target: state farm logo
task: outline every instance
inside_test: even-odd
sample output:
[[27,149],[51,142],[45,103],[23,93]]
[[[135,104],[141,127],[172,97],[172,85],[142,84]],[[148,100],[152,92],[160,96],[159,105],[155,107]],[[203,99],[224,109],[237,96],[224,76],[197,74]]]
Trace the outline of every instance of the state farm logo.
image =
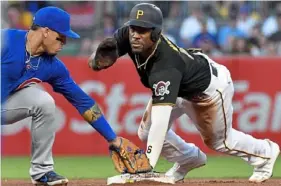
[[[144,112],[151,95],[150,91],[131,94],[126,91],[126,84],[123,82],[118,83],[108,86],[103,82],[99,81],[89,80],[90,81],[85,81],[79,85],[85,92],[93,97],[99,104],[112,128],[118,133],[123,132],[132,135],[136,135],[140,120]],[[264,132],[268,131],[275,132],[281,131],[281,92],[277,92],[273,97],[264,92],[249,92],[250,85],[248,81],[235,81],[235,94],[240,96],[238,100],[236,97],[233,101],[234,115],[236,123],[234,123],[237,129],[246,132]],[[57,105],[56,120],[57,131],[65,130],[66,127],[74,133],[83,135],[84,134],[90,134],[96,132],[93,128],[78,115],[73,114],[74,109],[70,111],[66,108],[61,108],[61,100],[56,100]],[[18,122],[17,124],[6,126],[2,126],[2,135],[15,135],[30,127],[31,119],[27,119]],[[186,133],[198,133],[198,132],[191,120],[186,116],[181,116],[173,127],[177,127],[182,131]],[[61,97],[58,99],[66,99]]]
[[276,92],[276,95],[271,96],[265,92],[249,92],[250,86],[249,81],[240,80],[242,81],[234,81],[235,93],[236,97],[242,97],[239,99],[234,99],[233,102],[234,113],[236,116],[237,128],[245,132],[264,132],[268,131],[275,132],[281,131],[281,92]]

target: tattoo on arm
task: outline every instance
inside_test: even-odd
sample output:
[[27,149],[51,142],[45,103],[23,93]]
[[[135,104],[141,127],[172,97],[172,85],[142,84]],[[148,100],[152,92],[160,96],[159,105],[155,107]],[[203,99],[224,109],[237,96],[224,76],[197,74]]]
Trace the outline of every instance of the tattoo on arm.
[[98,105],[97,104],[96,102],[95,104],[82,115],[85,120],[90,123],[91,123],[99,119],[102,115],[102,113]]

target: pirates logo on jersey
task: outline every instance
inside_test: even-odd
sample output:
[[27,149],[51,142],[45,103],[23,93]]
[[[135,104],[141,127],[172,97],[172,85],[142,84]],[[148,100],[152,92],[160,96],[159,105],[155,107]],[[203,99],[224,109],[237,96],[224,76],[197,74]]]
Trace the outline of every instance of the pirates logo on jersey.
[[168,90],[169,84],[170,86],[170,81],[164,82],[165,81],[160,81],[156,84],[153,84],[154,92],[155,92],[155,96],[165,96],[163,95],[168,94],[171,92]]

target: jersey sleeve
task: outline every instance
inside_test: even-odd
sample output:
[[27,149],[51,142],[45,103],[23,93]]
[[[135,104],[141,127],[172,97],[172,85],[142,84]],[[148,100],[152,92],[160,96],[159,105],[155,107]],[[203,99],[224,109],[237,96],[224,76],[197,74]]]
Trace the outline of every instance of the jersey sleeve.
[[9,61],[8,59],[10,55],[9,44],[11,44],[10,39],[10,37],[7,29],[1,29],[1,68],[0,77],[1,75],[1,80],[0,84],[1,90],[1,104],[5,102],[7,99],[9,95],[9,75],[10,69],[9,71],[9,66],[4,64],[7,62],[9,63]]
[[82,114],[87,110],[94,105],[94,100],[83,91],[74,81],[71,77],[68,70],[67,69],[61,61],[59,61],[54,70],[54,72],[49,82],[52,86],[55,92],[57,92],[61,94],[78,110],[80,114]]
[[168,69],[161,71],[153,73],[149,78],[149,82],[150,88],[152,91],[152,104],[155,105],[172,105],[172,106],[176,103],[176,99],[177,99],[181,81],[182,77],[182,73],[178,70],[175,68],[170,68],[172,69]]
[[129,27],[127,26],[125,26],[120,28],[114,33],[114,37],[117,41],[118,49],[118,53],[120,57],[128,53],[130,49],[129,36]]
[[7,53],[8,53],[9,39],[8,33],[7,29],[1,29],[1,62],[6,59]]

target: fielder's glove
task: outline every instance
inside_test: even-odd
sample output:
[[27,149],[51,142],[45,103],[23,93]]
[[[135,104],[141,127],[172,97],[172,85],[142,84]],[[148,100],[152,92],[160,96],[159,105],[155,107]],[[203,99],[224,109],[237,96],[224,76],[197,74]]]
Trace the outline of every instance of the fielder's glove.
[[125,173],[129,173],[133,174],[151,172],[152,168],[146,155],[144,151],[128,140],[124,138],[120,138],[120,142],[119,145],[117,145],[111,144],[109,148],[111,156],[112,159],[116,170],[119,172],[123,174]]
[[108,68],[114,64],[119,56],[118,57],[118,53],[117,42],[115,38],[107,38],[101,42],[98,47],[95,53],[89,58],[88,63],[89,67],[96,71],[97,71]]

